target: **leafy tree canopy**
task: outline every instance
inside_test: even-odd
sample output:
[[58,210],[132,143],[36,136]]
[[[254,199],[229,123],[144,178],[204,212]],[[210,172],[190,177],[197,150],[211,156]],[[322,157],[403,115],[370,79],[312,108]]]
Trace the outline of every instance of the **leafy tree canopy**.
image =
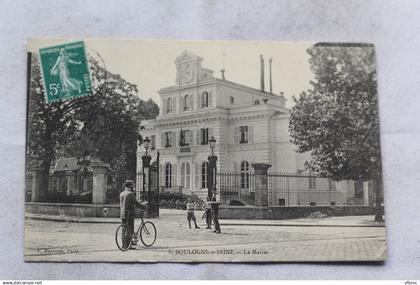
[[99,62],[92,58],[89,59],[94,89],[94,93],[91,97],[79,98],[69,101],[46,104],[38,61],[34,55],[32,62],[28,130],[28,151],[29,162],[36,162],[48,173],[51,161],[61,156],[93,156],[110,164],[116,175],[122,177],[135,175],[138,128],[141,120],[156,117],[159,111],[158,107],[152,100],[144,101],[139,98],[137,86],[126,81],[119,75],[108,72]]
[[344,46],[319,44],[308,49],[309,60],[315,79],[311,82],[312,88],[306,92],[301,93],[298,98],[293,98],[295,104],[291,111],[289,130],[293,142],[298,148],[298,152],[311,152],[311,159],[307,166],[322,176],[329,176],[336,180],[368,180],[380,174],[380,148],[379,125],[375,61],[374,47],[356,45]]

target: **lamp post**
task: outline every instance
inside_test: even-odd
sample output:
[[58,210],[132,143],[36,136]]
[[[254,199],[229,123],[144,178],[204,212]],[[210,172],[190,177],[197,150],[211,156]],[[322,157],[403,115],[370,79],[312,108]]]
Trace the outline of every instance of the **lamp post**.
[[216,139],[215,141],[214,137],[211,137],[209,141],[210,146],[211,150],[211,156],[214,156],[214,150],[216,143]]
[[210,146],[211,150],[211,156],[208,157],[209,164],[208,165],[207,181],[208,191],[208,196],[210,197],[212,196],[212,192],[216,189],[216,173],[217,169],[216,168],[217,156],[214,155],[214,151],[216,144],[216,140],[212,136],[209,141]]
[[150,144],[151,140],[150,141],[149,137],[146,137],[143,142],[145,150],[145,156],[148,156],[148,149],[150,148]]
[[148,154],[148,150],[150,146],[150,138],[146,137],[143,142],[145,150],[145,154],[142,158],[143,176],[143,187],[142,200],[144,200],[146,196],[146,190],[147,192],[147,201],[149,201],[149,197],[150,193],[149,188],[149,182],[150,174],[149,176],[151,158]]

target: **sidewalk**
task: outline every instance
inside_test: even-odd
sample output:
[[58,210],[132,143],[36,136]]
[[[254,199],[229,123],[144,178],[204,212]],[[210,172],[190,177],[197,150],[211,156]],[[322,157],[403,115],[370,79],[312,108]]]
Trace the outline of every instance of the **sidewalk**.
[[[341,217],[333,217],[318,219],[308,219],[308,218],[284,220],[229,220],[225,219],[220,221],[221,226],[272,226],[305,227],[384,227],[385,223],[377,223],[373,222],[374,216],[343,216]],[[81,217],[58,216],[38,214],[25,213],[25,219],[41,220],[46,221],[77,223],[100,223],[117,224],[122,221],[118,218],[103,218]],[[164,209],[160,209],[160,216],[159,220],[167,220],[172,217],[185,215],[185,211],[181,210]],[[199,222],[202,214],[202,211],[197,211],[196,216]]]

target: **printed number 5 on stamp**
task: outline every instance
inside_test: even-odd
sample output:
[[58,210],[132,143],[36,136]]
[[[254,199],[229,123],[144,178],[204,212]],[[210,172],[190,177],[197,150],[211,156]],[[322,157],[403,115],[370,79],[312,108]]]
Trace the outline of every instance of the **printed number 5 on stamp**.
[[47,103],[51,103],[61,100],[65,100],[79,97],[92,95],[92,84],[86,53],[84,42],[81,41],[49,47],[39,49],[40,61],[42,69],[42,74]]

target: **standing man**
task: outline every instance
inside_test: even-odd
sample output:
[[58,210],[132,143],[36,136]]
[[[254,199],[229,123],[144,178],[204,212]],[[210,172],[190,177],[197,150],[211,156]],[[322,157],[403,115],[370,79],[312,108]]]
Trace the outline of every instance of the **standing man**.
[[[134,184],[133,180],[125,180],[125,187],[124,191],[120,193],[120,216],[123,223],[127,224],[131,234],[131,236],[134,232],[135,207],[145,206],[145,204],[139,203],[136,199],[134,191]],[[135,243],[137,241],[134,241],[134,245]]]
[[206,222],[207,226],[206,229],[211,229],[212,215],[212,208],[210,201],[211,201],[211,197],[209,196],[207,196],[207,198],[203,205],[203,209],[204,209],[206,218]]
[[219,206],[220,202],[217,196],[216,189],[215,191],[214,189],[213,194],[210,204],[211,202],[211,205],[213,213],[213,218],[215,227],[215,231],[214,232],[219,234],[221,231],[218,219]]

